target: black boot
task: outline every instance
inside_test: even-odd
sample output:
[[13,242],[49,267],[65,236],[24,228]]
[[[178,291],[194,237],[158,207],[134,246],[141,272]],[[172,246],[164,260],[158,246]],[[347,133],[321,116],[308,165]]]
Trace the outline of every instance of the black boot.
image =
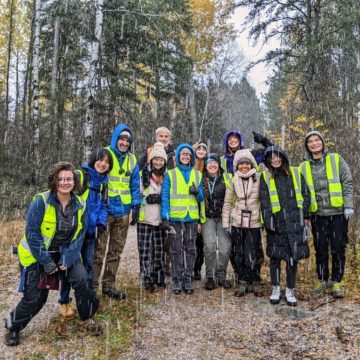
[[194,271],[194,280],[197,281],[201,280],[201,275],[200,271]]
[[192,283],[191,278],[189,279],[185,279],[184,281],[183,288],[185,293],[189,294],[193,294],[194,292],[192,285]]
[[122,292],[121,291],[114,288],[108,287],[104,288],[103,287],[102,294],[107,296],[107,297],[116,299],[117,300],[122,300],[126,298],[126,294]]
[[204,288],[209,291],[210,291],[214,290],[215,286],[215,283],[213,278],[208,278],[205,284]]
[[5,337],[4,341],[7,346],[15,346],[19,345],[20,341],[20,331],[16,330],[8,330],[6,334],[5,333]]

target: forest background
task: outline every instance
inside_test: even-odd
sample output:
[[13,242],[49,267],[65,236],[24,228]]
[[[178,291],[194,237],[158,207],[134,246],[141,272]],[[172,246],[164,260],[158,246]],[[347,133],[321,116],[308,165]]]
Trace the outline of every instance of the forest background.
[[[360,77],[360,9],[356,0],[331,1],[313,0],[289,1],[263,0],[46,0],[0,0],[0,146],[1,171],[0,184],[0,213],[2,220],[22,216],[32,196],[44,187],[46,174],[50,165],[60,160],[69,160],[79,166],[94,148],[107,145],[117,122],[124,122],[133,130],[135,140],[133,151],[138,154],[154,141],[157,126],[166,126],[172,131],[174,144],[195,141],[200,138],[209,143],[212,151],[223,152],[222,137],[227,129],[239,129],[245,136],[245,146],[253,146],[251,130],[265,133],[285,148],[294,164],[298,165],[304,155],[303,138],[310,129],[323,131],[329,149],[339,152],[349,164],[353,173],[356,209],[359,205],[360,169],[359,145]],[[249,13],[242,27],[248,29],[252,43],[263,44],[277,38],[279,47],[267,52],[263,59],[247,64],[236,40],[238,34],[230,20],[238,7],[246,8]],[[247,71],[259,61],[268,62],[274,70],[268,81],[269,91],[259,99],[247,79]],[[358,265],[360,221],[357,209],[350,229],[350,251]]]

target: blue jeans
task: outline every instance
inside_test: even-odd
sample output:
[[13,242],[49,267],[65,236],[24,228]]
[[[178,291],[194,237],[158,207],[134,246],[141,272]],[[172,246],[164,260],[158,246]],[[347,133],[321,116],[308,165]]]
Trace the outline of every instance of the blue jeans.
[[[95,237],[89,234],[86,234],[81,251],[82,262],[86,270],[87,274],[87,278],[88,288],[93,289],[93,266],[94,254],[96,239]],[[67,281],[61,284],[59,303],[62,304],[70,303],[72,299],[70,298],[70,294],[71,286]]]

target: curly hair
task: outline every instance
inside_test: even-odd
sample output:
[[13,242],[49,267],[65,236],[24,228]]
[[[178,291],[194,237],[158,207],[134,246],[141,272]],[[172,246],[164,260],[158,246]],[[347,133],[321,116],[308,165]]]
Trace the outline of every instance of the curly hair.
[[79,181],[79,177],[75,175],[77,174],[75,172],[75,168],[73,164],[69,162],[62,161],[55,164],[50,168],[49,173],[47,178],[47,182],[49,190],[56,193],[58,182],[57,178],[60,171],[70,171],[73,173],[74,183],[74,189],[72,190],[78,190],[80,186]]

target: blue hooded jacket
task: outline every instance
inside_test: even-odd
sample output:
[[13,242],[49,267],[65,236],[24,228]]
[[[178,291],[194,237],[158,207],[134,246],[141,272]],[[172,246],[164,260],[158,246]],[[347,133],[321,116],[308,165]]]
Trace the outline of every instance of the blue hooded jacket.
[[[114,197],[109,197],[108,213],[118,218],[129,214],[132,208],[137,205],[140,206],[141,201],[140,188],[140,182],[139,167],[137,163],[130,176],[130,190],[132,199],[132,203],[127,205],[123,204],[119,195]],[[112,136],[110,147],[115,154],[120,166],[122,165],[128,152],[128,151],[123,153],[118,150],[117,145],[118,137],[122,131],[128,131],[132,135],[130,130],[127,125],[123,124],[118,124],[114,130]]]
[[89,221],[87,233],[90,234],[94,234],[98,224],[107,225],[107,201],[103,197],[101,191],[101,185],[108,183],[108,178],[107,174],[100,174],[94,169],[89,166],[89,164],[85,164],[81,167],[89,174],[89,181],[87,185],[89,189],[89,194],[86,202],[87,210]]
[[[176,166],[181,172],[187,184],[190,177],[190,171],[194,168],[195,160],[195,154],[194,150],[191,145],[185,143],[179,145],[176,150]],[[167,220],[175,222],[193,222],[188,213],[185,219],[178,219],[170,218],[170,180],[168,172],[165,176],[164,181],[162,186],[161,203],[161,218]],[[191,152],[191,162],[188,166],[181,163],[179,158],[180,152],[184,148],[188,148]],[[196,198],[199,204],[204,200],[203,186],[202,179],[198,188],[199,192]]]

